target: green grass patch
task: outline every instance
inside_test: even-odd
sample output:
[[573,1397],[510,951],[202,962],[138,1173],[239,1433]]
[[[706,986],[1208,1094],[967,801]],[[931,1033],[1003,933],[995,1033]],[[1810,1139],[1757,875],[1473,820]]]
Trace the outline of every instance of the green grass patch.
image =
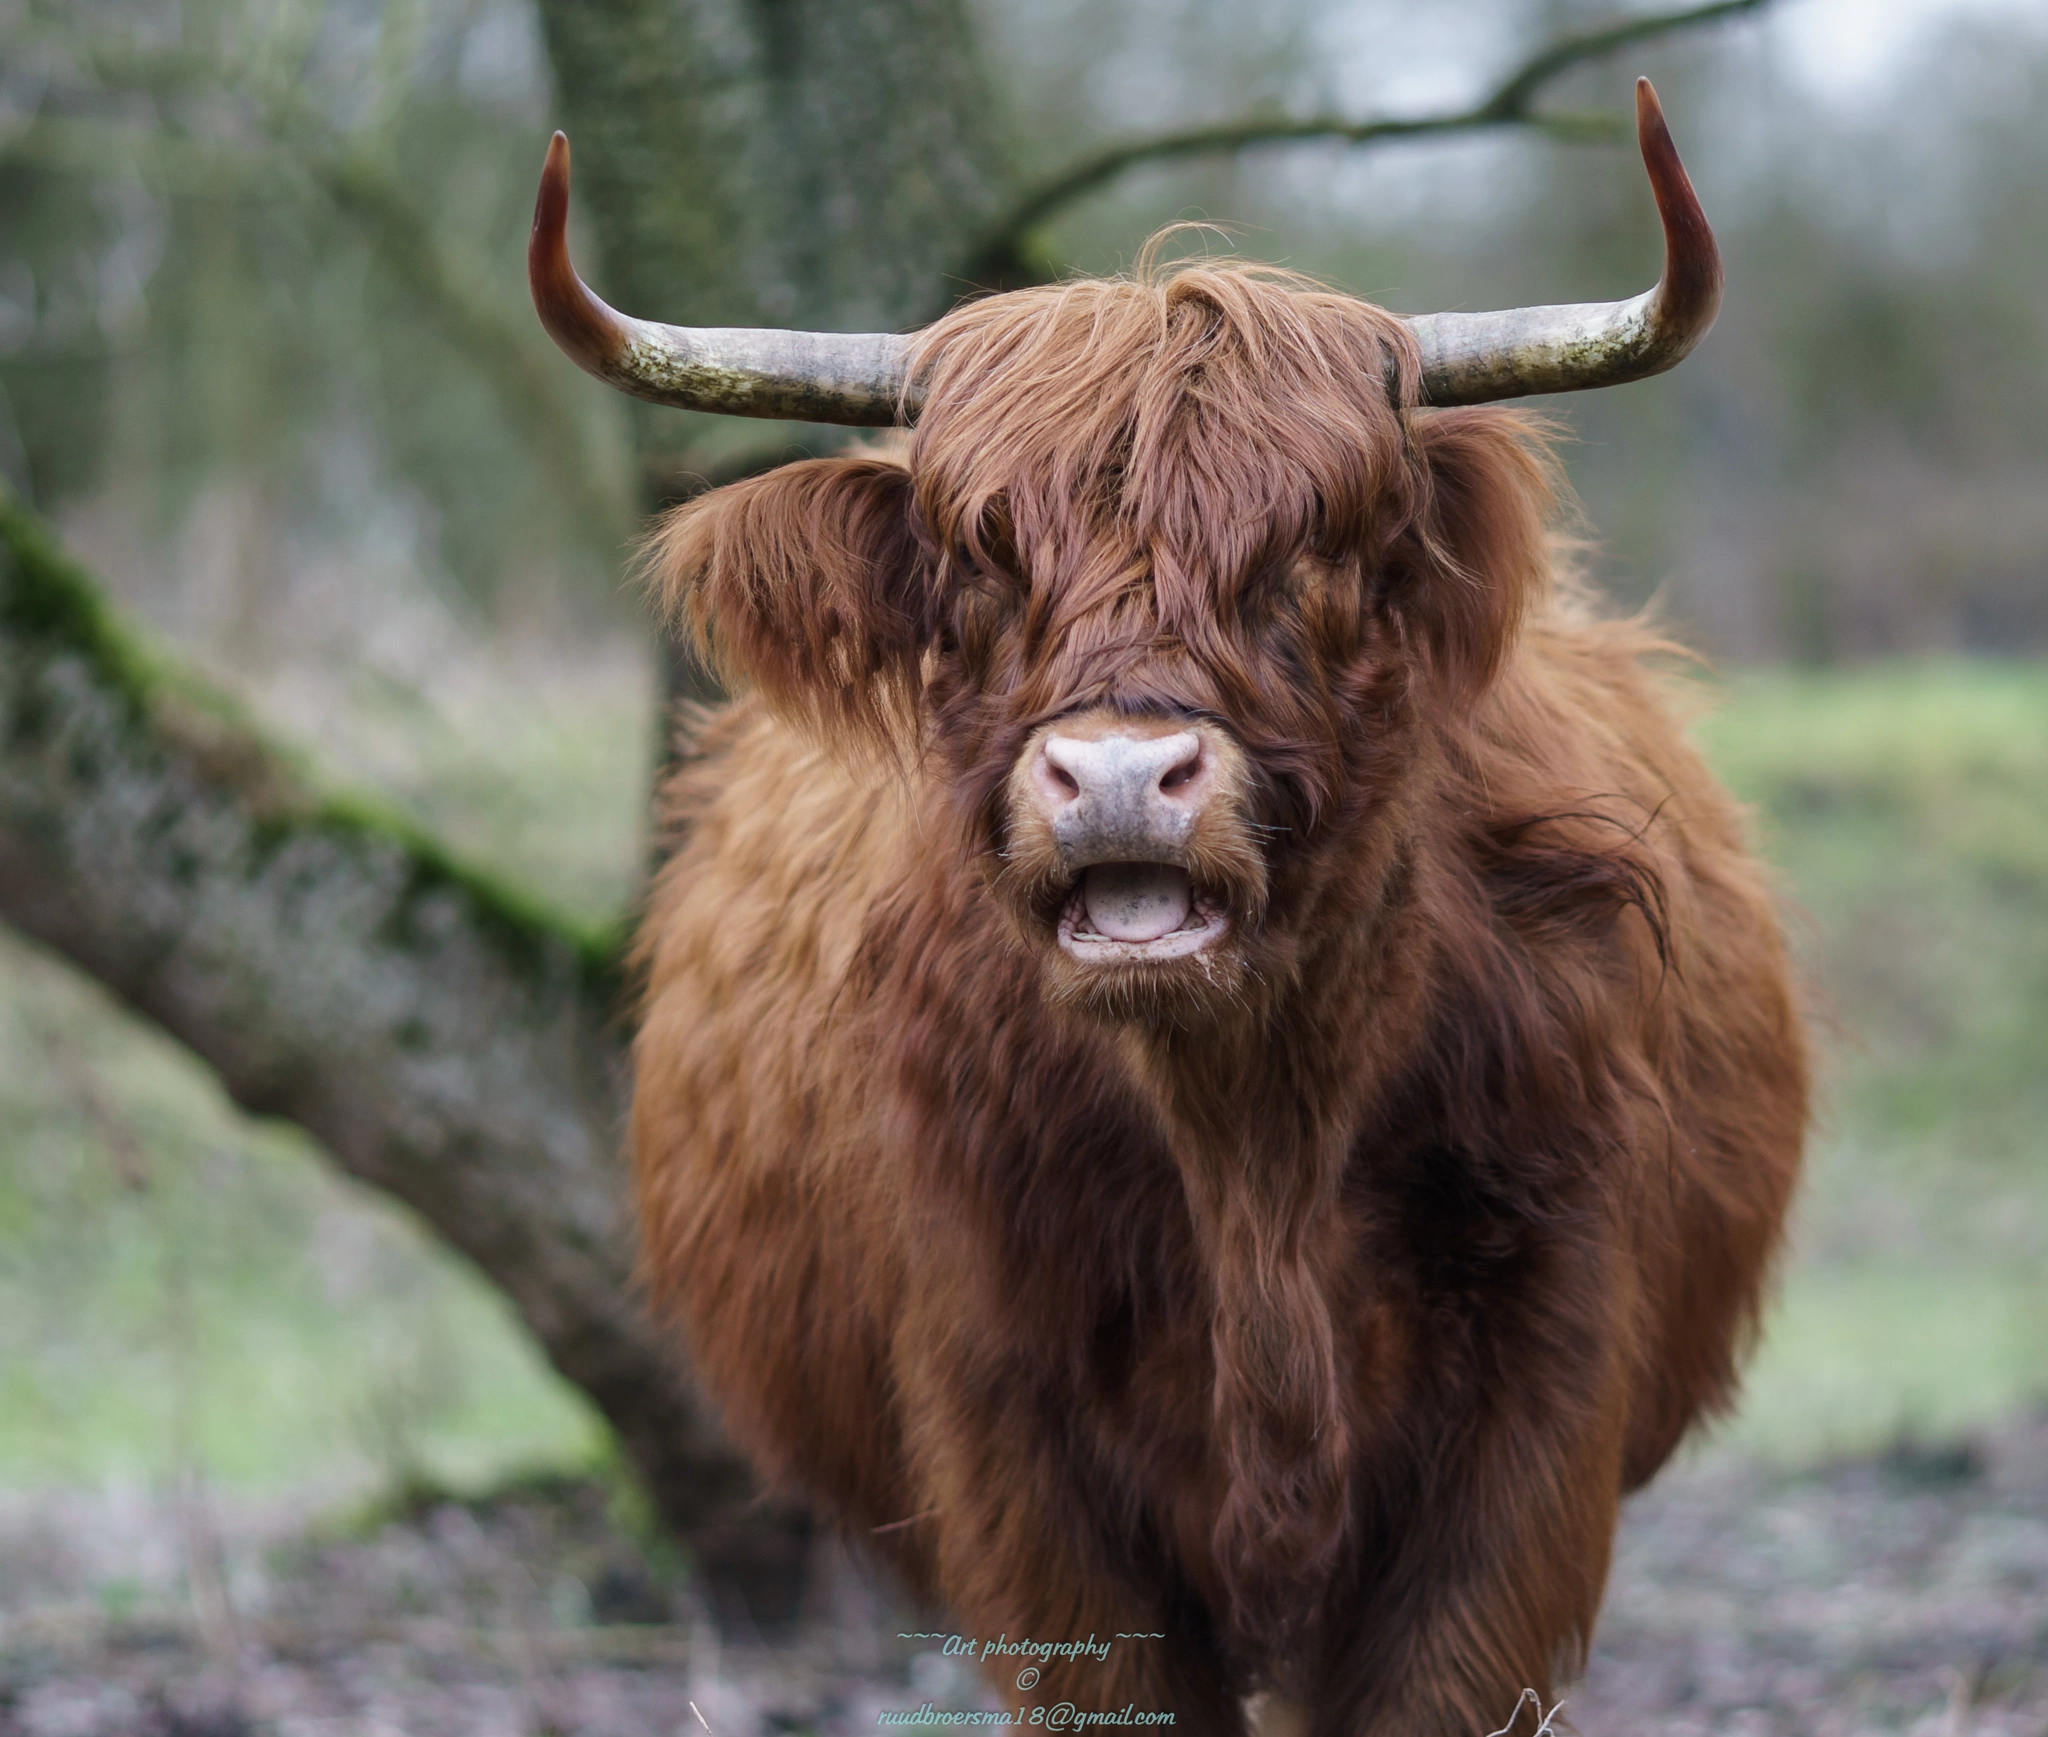
[[1823,1043],[1823,1102],[1789,1270],[1731,1442],[1784,1458],[1863,1448],[1903,1429],[1962,1429],[2048,1393],[2048,1006],[2048,664],[1928,660],[1833,672],[1772,671],[1739,678],[1700,734],[1717,767],[1757,812],[1759,845],[1784,873],[1798,951],[1813,988]]
[[522,1464],[584,1458],[603,1440],[602,1426],[579,1395],[553,1375],[498,1293],[399,1208],[334,1174],[295,1129],[242,1117],[198,1064],[112,1007],[55,962],[0,937],[0,1485],[163,1481],[190,1467],[236,1485],[383,1485],[430,1479],[459,1488],[487,1482]]

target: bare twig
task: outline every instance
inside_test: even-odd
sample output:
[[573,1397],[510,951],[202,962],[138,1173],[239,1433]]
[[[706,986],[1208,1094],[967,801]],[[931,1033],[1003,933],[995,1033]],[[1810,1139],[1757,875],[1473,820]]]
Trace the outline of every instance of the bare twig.
[[188,1229],[174,1199],[159,1191],[155,1202],[163,1285],[163,1315],[172,1384],[171,1433],[172,1478],[184,1552],[187,1585],[197,1629],[214,1663],[238,1672],[243,1643],[226,1578],[221,1542],[207,1493],[201,1454],[201,1404],[200,1334],[194,1310]]
[[1761,9],[1771,0],[1713,0],[1708,4],[1624,19],[1598,29],[1560,38],[1521,63],[1489,93],[1470,107],[1433,115],[1369,119],[1323,116],[1221,122],[1112,144],[1049,178],[1017,201],[985,234],[966,279],[976,283],[1004,279],[1014,267],[1024,238],[1057,210],[1142,164],[1232,151],[1263,144],[1332,140],[1361,145],[1389,139],[1463,133],[1513,126],[1527,127],[1566,140],[1605,142],[1629,136],[1630,126],[1623,118],[1602,113],[1538,113],[1534,105],[1545,89],[1567,71],[1629,45]]
[[1530,1737],[1553,1737],[1555,1722],[1565,1703],[1560,1700],[1546,1712],[1543,1708],[1541,1697],[1534,1688],[1524,1688],[1505,1725],[1486,1737],[1510,1737],[1519,1721],[1525,1708],[1534,1710],[1540,1721]]

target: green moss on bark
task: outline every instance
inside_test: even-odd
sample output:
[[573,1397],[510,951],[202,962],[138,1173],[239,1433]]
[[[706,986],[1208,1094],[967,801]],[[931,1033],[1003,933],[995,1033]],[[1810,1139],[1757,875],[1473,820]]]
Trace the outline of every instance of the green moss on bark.
[[[508,880],[460,861],[412,821],[371,793],[323,791],[304,756],[268,737],[236,701],[150,646],[113,608],[84,569],[66,555],[46,524],[0,487],[0,634],[36,661],[75,659],[96,686],[117,699],[135,751],[181,761],[247,809],[259,858],[298,838],[320,835],[337,848],[398,846],[410,860],[410,893],[416,897],[452,892],[466,905],[475,926],[508,962],[530,976],[555,972],[565,952],[574,959],[582,992],[608,999],[622,988],[619,963],[625,938],[620,925],[578,925]],[[46,701],[25,693],[4,720],[10,744],[25,742],[55,723]]]

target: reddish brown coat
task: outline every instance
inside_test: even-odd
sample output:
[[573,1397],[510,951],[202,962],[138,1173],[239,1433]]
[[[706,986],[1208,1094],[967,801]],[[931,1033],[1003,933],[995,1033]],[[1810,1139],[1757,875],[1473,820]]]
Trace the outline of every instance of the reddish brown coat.
[[[1172,1710],[1181,1729],[1236,1731],[1255,1692],[1297,1704],[1317,1731],[1479,1736],[1580,1657],[1599,1604],[1619,1498],[1730,1397],[1796,1170],[1806,1111],[1804,1047],[1771,902],[1733,808],[1684,739],[1644,663],[1660,646],[1579,602],[1548,533],[1549,469],[1530,425],[1505,411],[1413,411],[1413,353],[1398,322],[1362,304],[1271,275],[1203,267],[1154,281],[1076,284],[969,305],[927,335],[925,409],[907,452],[803,463],[707,497],[668,522],[654,550],[656,576],[746,694],[705,726],[671,793],[687,841],[661,877],[642,935],[649,975],[633,1130],[649,1268],[740,1441],[949,1607],[963,1634],[1053,1641],[1161,1632],[1046,1671],[1024,1702]],[[1236,912],[1230,952],[1196,970],[1080,971],[1049,939],[1060,876],[1012,805],[1018,756],[1050,720],[1113,714],[1206,719],[1243,752],[1199,870]]]

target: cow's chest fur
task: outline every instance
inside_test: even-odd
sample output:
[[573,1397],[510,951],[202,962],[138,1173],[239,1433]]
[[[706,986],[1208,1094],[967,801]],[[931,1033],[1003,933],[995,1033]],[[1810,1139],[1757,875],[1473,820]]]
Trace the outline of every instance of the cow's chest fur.
[[[1068,1026],[1015,1017],[972,1044],[956,1022],[937,1052],[906,1063],[904,1110],[919,1128],[910,1245],[917,1250],[904,1342],[929,1347],[903,1389],[942,1509],[970,1527],[981,1509],[956,1501],[947,1467],[964,1464],[1006,1501],[1025,1501],[1087,1570],[1147,1590],[1254,1670],[1271,1667],[1275,1649],[1314,1648],[1314,1610],[1396,1557],[1405,1495],[1426,1479],[1532,1321],[1532,1294],[1566,1277],[1554,1251],[1513,1200],[1487,1190],[1457,1151],[1356,1135],[1344,1144],[1334,1182],[1307,1225],[1233,1223],[1223,1238],[1203,1229],[1200,1168],[1215,1158],[1180,1151],[1115,1047]],[[1288,1189],[1226,1190],[1222,1209],[1242,1216],[1297,1209]],[[1301,1162],[1298,1139],[1246,1147],[1248,1167]],[[1249,1370],[1231,1367],[1233,1334],[1254,1339]],[[1327,1358],[1327,1401],[1302,1389],[1317,1387],[1316,1356]]]

